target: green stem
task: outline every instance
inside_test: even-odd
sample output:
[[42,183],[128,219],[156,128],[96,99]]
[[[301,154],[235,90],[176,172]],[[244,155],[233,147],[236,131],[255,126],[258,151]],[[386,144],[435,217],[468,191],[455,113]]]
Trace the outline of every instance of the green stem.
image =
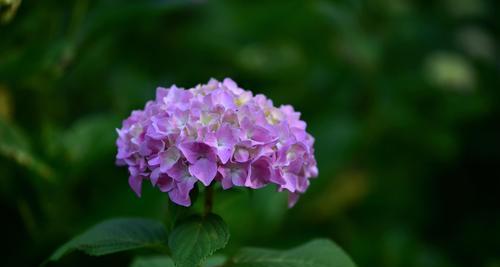
[[204,214],[205,216],[211,213],[212,212],[213,202],[213,186],[211,183],[205,190],[204,209]]

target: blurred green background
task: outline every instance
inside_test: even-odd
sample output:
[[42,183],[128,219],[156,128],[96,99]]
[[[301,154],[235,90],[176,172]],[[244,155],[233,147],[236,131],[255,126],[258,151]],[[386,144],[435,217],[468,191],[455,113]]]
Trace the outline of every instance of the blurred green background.
[[[448,0],[421,2],[406,0],[344,1],[172,1],[162,0],[124,1],[49,1],[23,0],[16,10],[17,0],[0,0],[0,199],[2,227],[2,266],[37,266],[58,246],[94,223],[115,216],[141,216],[164,219],[168,196],[146,185],[142,199],[137,199],[128,186],[126,169],[114,166],[116,129],[133,109],[141,109],[146,101],[153,98],[156,86],[178,85],[188,87],[216,78],[232,77],[244,88],[269,96],[276,105],[292,103],[301,113],[315,139],[320,175],[293,209],[287,211],[285,195],[275,193],[272,188],[251,192],[234,190],[216,193],[215,209],[229,224],[233,238],[224,252],[230,253],[240,246],[291,247],[316,237],[328,237],[339,243],[360,266],[404,267],[419,266],[463,266],[500,267],[500,80],[498,1]],[[96,258],[74,253],[53,266],[124,266],[133,258],[131,252]]]

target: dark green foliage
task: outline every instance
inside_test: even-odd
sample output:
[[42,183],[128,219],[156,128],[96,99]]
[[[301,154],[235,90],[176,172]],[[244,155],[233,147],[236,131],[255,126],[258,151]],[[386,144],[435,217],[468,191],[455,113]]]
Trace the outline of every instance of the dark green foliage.
[[257,248],[251,248],[243,249],[230,259],[229,264],[223,266],[234,267],[355,267],[355,265],[349,257],[335,244],[329,240],[322,239],[318,239],[292,249],[284,251],[280,251]]
[[182,222],[177,226],[173,230],[169,235],[168,244],[172,253],[172,257],[178,267],[196,267],[201,265],[207,257],[212,255],[216,251],[225,247],[228,241],[230,236],[228,228],[226,224],[219,216],[213,214],[209,214],[203,217],[199,216],[193,216]]
[[163,225],[159,222],[147,219],[129,218],[123,219],[112,219],[98,224],[70,241],[58,249],[50,258],[50,260],[58,260],[66,254],[74,250],[79,250],[93,256],[99,256],[122,251],[140,248],[166,248],[167,238],[167,233]]
[[[240,250],[233,256],[226,260],[224,258],[216,257],[209,258],[205,264],[199,265],[189,265],[192,266],[217,267],[355,267],[355,265],[349,257],[336,244],[329,240],[323,239],[316,239],[298,247],[283,251],[259,248],[245,248]],[[174,266],[173,262],[168,256],[152,256],[148,257],[139,257],[134,260],[131,267],[150,267],[163,266],[167,267]],[[175,266],[185,266],[181,264]]]
[[79,250],[93,256],[100,256],[122,251],[141,248],[155,248],[164,252],[163,256],[136,257],[132,263],[131,267],[153,267],[157,266],[196,267],[204,266],[209,267],[221,266],[234,267],[355,267],[354,263],[336,244],[326,239],[318,239],[293,249],[284,251],[256,248],[246,248],[239,251],[232,257],[228,259],[222,256],[209,257],[215,252],[225,247],[230,237],[227,225],[218,215],[209,214],[204,216],[195,215],[180,221],[168,236],[168,245],[172,259],[167,254],[166,248],[167,242],[167,234],[163,225],[155,221],[144,219],[114,219],[103,222],[95,226],[68,242],[55,251],[49,260],[56,261],[69,252]]
[[[412,1],[407,0],[343,1],[314,0],[304,1],[174,1],[162,0],[122,1],[0,0],[0,186],[0,207],[4,232],[0,246],[3,266],[37,266],[59,246],[94,223],[113,217],[145,217],[173,223],[176,219],[166,214],[184,214],[184,210],[168,209],[168,198],[145,182],[142,198],[138,199],[128,187],[126,170],[115,166],[115,131],[121,120],[153,98],[156,86],[178,85],[188,87],[215,78],[233,77],[243,87],[269,96],[276,105],[291,104],[300,112],[316,142],[316,153],[320,175],[293,209],[286,210],[286,195],[277,194],[273,187],[251,192],[235,190],[215,192],[214,211],[226,221],[232,237],[223,253],[230,256],[244,246],[287,248],[315,237],[324,237],[335,241],[361,266],[408,267],[492,267],[500,265],[500,215],[498,201],[500,185],[500,105],[498,0],[458,0]],[[119,253],[97,258],[73,252],[51,266],[127,266],[132,260],[130,253]],[[12,3],[20,3],[15,12]]]
[[151,256],[149,257],[141,257],[135,258],[130,267],[174,267],[174,262],[167,256]]
[[34,174],[50,180],[52,173],[51,168],[38,159],[31,150],[29,142],[27,138],[19,129],[0,118],[0,155],[15,161],[20,165],[32,170]]

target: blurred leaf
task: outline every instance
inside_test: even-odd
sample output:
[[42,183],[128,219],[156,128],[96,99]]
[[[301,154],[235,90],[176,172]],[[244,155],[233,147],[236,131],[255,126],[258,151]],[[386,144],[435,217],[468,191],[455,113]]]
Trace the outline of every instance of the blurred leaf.
[[13,159],[19,164],[28,168],[47,180],[50,180],[52,176],[52,172],[51,168],[41,161],[32,153],[28,139],[21,131],[21,130],[0,118],[0,155]]
[[253,205],[257,216],[261,222],[266,224],[267,228],[266,234],[268,234],[268,231],[275,231],[281,221],[282,221],[287,210],[287,202],[288,194],[284,193],[278,193],[276,188],[273,186],[267,186],[252,193],[252,198],[251,202]]
[[21,0],[0,0],[0,22],[3,23],[7,23],[11,21],[15,15],[18,8],[21,3]]
[[304,206],[303,211],[303,217],[311,220],[324,221],[330,218],[341,214],[351,207],[362,201],[366,196],[370,189],[369,178],[365,172],[361,170],[349,170],[341,173],[332,179],[323,187],[322,191],[317,193],[313,201],[309,202],[311,206]]
[[175,228],[170,235],[168,244],[172,252],[173,259],[178,267],[196,267],[203,263],[207,257],[211,255],[216,251],[226,246],[230,235],[226,224],[219,215],[210,214],[204,217],[198,216],[190,217]]
[[487,12],[487,6],[484,1],[470,0],[443,0],[445,7],[449,13],[457,17],[473,17],[480,16]]
[[354,267],[355,265],[346,253],[332,241],[324,239],[319,239],[308,242],[304,245],[285,251],[280,251],[257,248],[249,248],[243,249],[232,258],[227,266],[232,267]]
[[430,82],[435,85],[444,88],[459,91],[469,91],[475,88],[476,82],[476,77],[474,69],[465,58],[460,55],[446,52],[439,52],[441,53],[432,54],[428,57],[425,69],[427,75]]
[[0,118],[6,120],[8,120],[11,116],[12,112],[12,108],[11,97],[9,93],[8,88],[0,84]]
[[121,23],[126,23],[135,20],[137,21],[152,18],[155,16],[163,14],[167,11],[193,3],[193,1],[165,0],[150,0],[146,1],[130,1],[126,3],[121,3],[118,9],[115,3],[111,2],[111,4],[104,3],[96,8],[89,16],[89,23],[87,29],[88,32],[100,31],[107,28],[110,28]]
[[221,255],[215,255],[213,256],[208,258],[204,264],[203,263],[203,267],[221,267],[225,263],[227,259],[225,256]]
[[[173,267],[175,266],[173,261],[170,257],[166,256],[161,256],[143,256],[135,258],[130,266],[133,267]],[[215,256],[208,258],[206,262],[202,267],[211,267],[222,266],[226,259],[224,256]]]
[[457,34],[457,42],[460,47],[469,55],[475,58],[490,62],[494,61],[495,57],[495,43],[492,37],[485,31],[478,27],[468,26],[470,27],[465,27],[459,30]]
[[[145,102],[149,100],[153,94],[153,90],[158,86],[147,72],[139,67],[118,66],[113,68],[112,73],[109,77],[110,83],[110,87],[112,88],[113,98],[113,104],[115,108],[124,114],[130,113],[130,110],[136,109],[143,106]],[[91,68],[94,66],[89,66],[87,67]]]
[[152,256],[148,257],[136,257],[130,266],[133,267],[174,267],[174,263],[170,257],[164,256]]
[[63,144],[67,155],[70,161],[78,164],[84,166],[89,163],[98,161],[100,159],[104,156],[110,154],[114,149],[114,145],[116,137],[115,128],[119,126],[119,120],[113,116],[107,115],[97,115],[84,118],[76,122],[63,136]]
[[58,260],[63,256],[68,253],[75,250],[79,250],[93,256],[98,256],[128,250],[146,247],[165,247],[167,240],[167,233],[163,225],[159,222],[147,219],[131,218],[124,218],[122,219],[111,219],[98,224],[70,241],[55,251],[49,259],[54,261]]
[[[188,217],[190,211],[189,207],[186,207],[179,205],[176,204],[171,201],[167,201],[167,205],[165,213],[167,228],[169,232],[173,230],[176,225],[178,220],[182,218]],[[190,196],[194,194],[197,198],[198,192],[198,188],[196,185],[193,190],[190,192]],[[196,203],[197,202],[193,199],[192,198],[192,203]]]

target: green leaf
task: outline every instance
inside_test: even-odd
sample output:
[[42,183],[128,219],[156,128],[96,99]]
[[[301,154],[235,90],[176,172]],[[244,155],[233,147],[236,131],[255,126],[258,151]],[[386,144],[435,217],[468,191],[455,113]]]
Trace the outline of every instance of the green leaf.
[[13,160],[20,165],[25,167],[49,181],[53,178],[53,170],[36,156],[31,150],[29,140],[25,134],[18,128],[14,125],[0,118],[0,155],[4,156]]
[[149,0],[145,1],[130,1],[126,3],[122,3],[117,10],[116,5],[103,3],[95,8],[91,14],[90,12],[88,23],[85,29],[88,34],[90,33],[101,32],[108,30],[107,32],[114,27],[135,21],[144,21],[161,15],[173,10],[186,6],[194,4],[196,1],[174,0]]
[[130,267],[174,267],[174,263],[170,257],[164,256],[151,256],[147,257],[139,257],[135,258]]
[[184,221],[180,225],[176,226],[170,235],[168,243],[172,253],[176,266],[181,267],[199,267],[205,260],[209,256],[219,249],[224,248],[228,241],[230,236],[227,225],[225,223],[218,215],[210,214],[204,217],[198,216],[193,216]]
[[21,3],[21,0],[0,0],[0,23],[6,23],[10,22],[15,15],[18,8]]
[[[153,256],[144,256],[136,257],[133,261],[130,267],[173,267],[175,266],[173,261],[170,257],[166,256],[158,255]],[[216,255],[208,258],[202,267],[212,267],[223,266],[226,259],[226,257],[220,255]]]
[[243,249],[234,256],[225,266],[232,267],[355,267],[355,265],[348,255],[343,250],[330,240],[322,239],[317,239],[300,246],[286,251],[280,251],[257,248],[249,248]]
[[147,219],[131,218],[123,218],[121,219],[111,219],[98,224],[67,243],[54,252],[54,254],[48,259],[54,261],[59,259],[64,255],[74,250],[80,250],[90,255],[97,256],[128,250],[146,247],[165,247],[167,240],[167,233],[163,225],[159,222]]
[[204,262],[203,267],[221,267],[226,261],[227,259],[228,258],[222,255],[215,255],[210,257]]
[[62,136],[62,141],[67,157],[72,163],[78,167],[85,167],[104,158],[108,155],[114,154],[115,148],[115,142],[117,135],[114,129],[120,125],[120,124],[118,119],[110,115],[94,115],[80,119],[68,130]]

